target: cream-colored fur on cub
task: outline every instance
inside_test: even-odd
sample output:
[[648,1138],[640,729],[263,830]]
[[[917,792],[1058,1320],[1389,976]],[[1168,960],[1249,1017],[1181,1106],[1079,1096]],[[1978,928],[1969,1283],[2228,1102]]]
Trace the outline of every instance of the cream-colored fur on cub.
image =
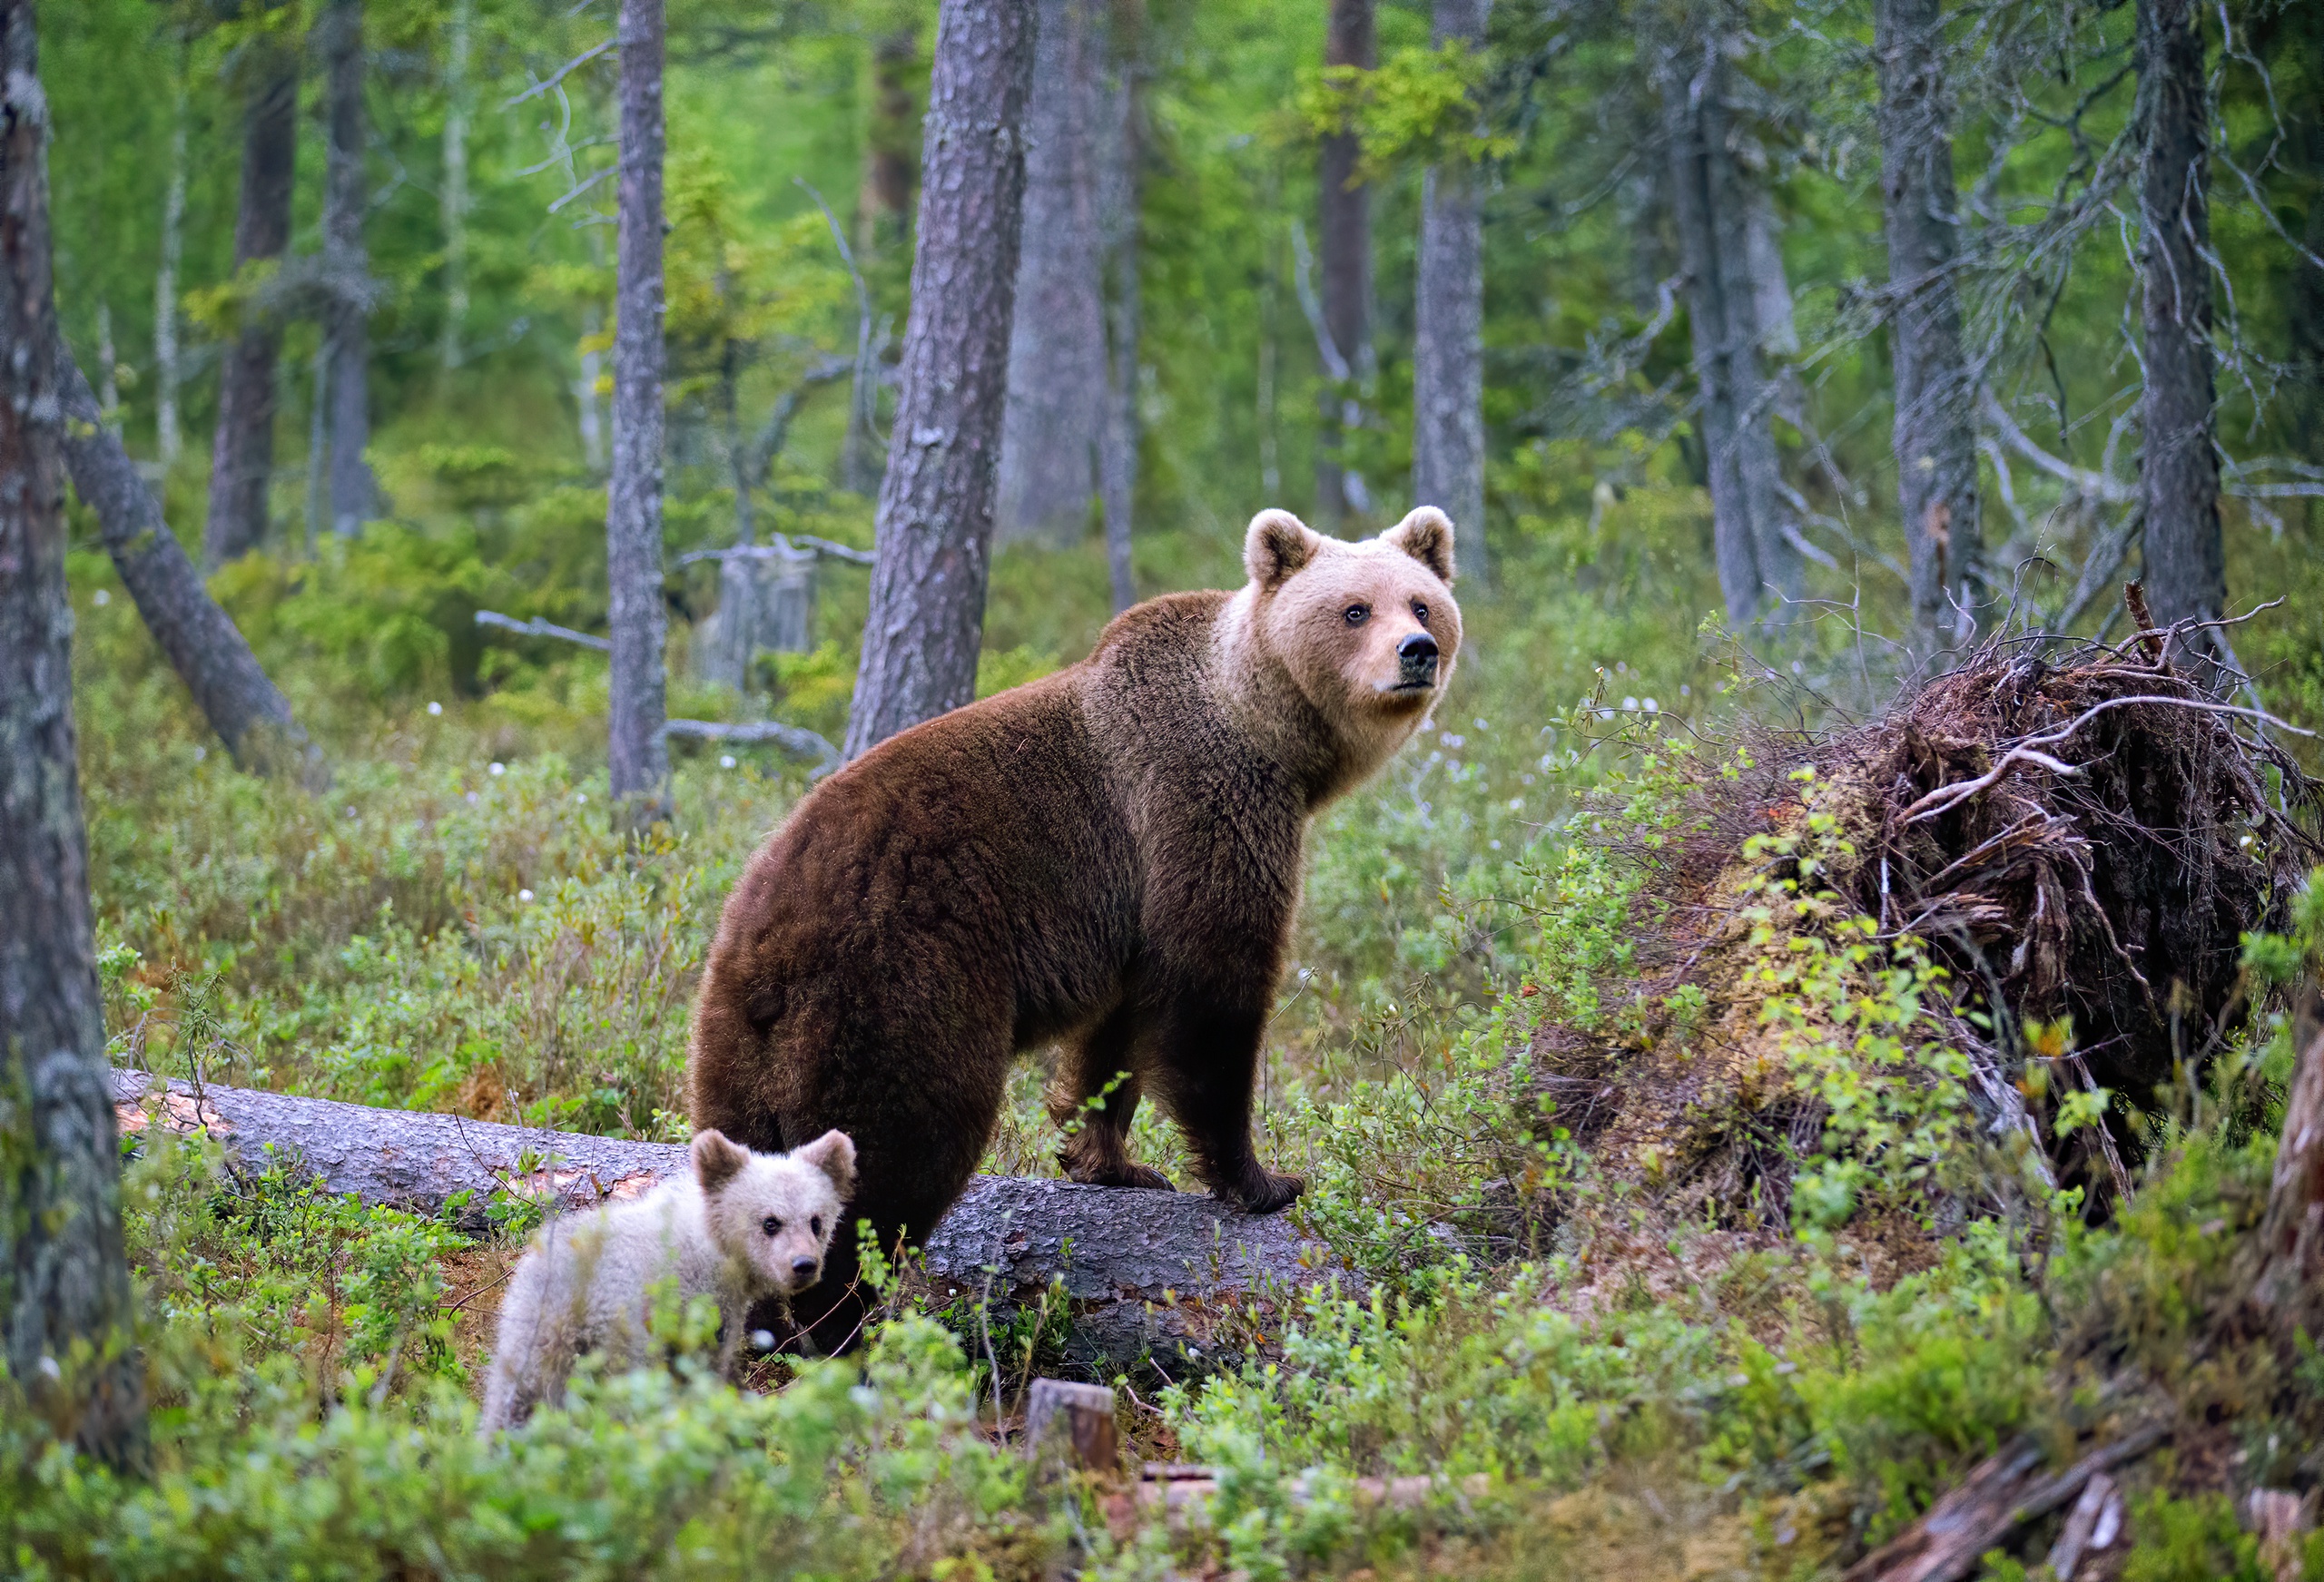
[[600,1352],[615,1369],[635,1366],[647,1356],[653,1287],[674,1277],[681,1303],[704,1295],[717,1302],[723,1323],[718,1365],[731,1378],[751,1306],[770,1297],[790,1298],[815,1284],[855,1181],[855,1148],[848,1135],[834,1130],[788,1155],[761,1155],[708,1129],[691,1143],[693,1174],[671,1178],[637,1200],[554,1220],[539,1233],[513,1276],[501,1311],[496,1351],[486,1390],[480,1430],[487,1434],[523,1422],[537,1404],[558,1399],[577,1357]]

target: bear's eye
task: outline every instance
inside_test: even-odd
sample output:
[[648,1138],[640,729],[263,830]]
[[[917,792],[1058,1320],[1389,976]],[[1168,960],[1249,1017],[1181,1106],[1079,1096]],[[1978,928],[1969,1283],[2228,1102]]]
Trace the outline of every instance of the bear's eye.
[[811,1217],[810,1227],[812,1235],[820,1238],[822,1232],[822,1223],[820,1215]]
[[1372,612],[1367,604],[1359,603],[1349,605],[1344,612],[1344,619],[1350,626],[1361,625],[1369,617]]
[[1428,618],[1428,608],[1424,602],[1415,600],[1412,606],[1414,617],[1424,626]]
[[782,1222],[777,1216],[768,1216],[762,1222],[762,1228],[764,1234],[770,1237],[777,1235],[783,1228]]

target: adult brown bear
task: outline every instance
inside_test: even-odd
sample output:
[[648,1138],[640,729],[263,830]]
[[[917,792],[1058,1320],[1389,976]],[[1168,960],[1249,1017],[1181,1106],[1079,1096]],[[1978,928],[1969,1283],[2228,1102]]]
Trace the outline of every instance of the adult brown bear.
[[[1015,1055],[1054,1040],[1066,1051],[1050,1102],[1062,1119],[1129,1074],[1069,1141],[1063,1162],[1078,1182],[1167,1189],[1167,1179],[1128,1157],[1131,1115],[1149,1091],[1183,1128],[1199,1174],[1217,1196],[1251,1214],[1284,1209],[1304,1183],[1264,1168],[1250,1142],[1251,1096],[1263,1033],[1298,902],[1305,832],[1315,811],[1371,774],[1417,730],[1449,682],[1461,636],[1449,519],[1426,506],[1370,542],[1329,541],[1279,509],[1255,517],[1246,536],[1245,589],[1162,596],[1123,614],[1082,663],[901,732],[813,790],[753,857],[726,905],[696,1006],[689,1071],[694,1123],[764,1152],[787,1151],[835,1128],[855,1139],[859,1184],[848,1214],[871,1221],[884,1245],[924,1235],[959,1196],[990,1141]],[[846,1344],[861,1320],[852,1237],[840,1238],[819,1286],[793,1303],[821,1349]]]

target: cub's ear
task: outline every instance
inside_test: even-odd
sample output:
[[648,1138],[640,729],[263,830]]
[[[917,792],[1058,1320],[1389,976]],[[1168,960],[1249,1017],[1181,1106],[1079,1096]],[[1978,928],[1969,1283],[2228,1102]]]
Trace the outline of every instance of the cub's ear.
[[852,1195],[856,1181],[856,1149],[852,1140],[845,1133],[833,1129],[795,1151],[793,1157],[825,1173],[842,1201]]
[[714,1194],[734,1179],[749,1162],[750,1152],[714,1128],[697,1133],[691,1145],[691,1155],[697,1182],[705,1194]]
[[1245,562],[1251,584],[1264,590],[1274,588],[1309,562],[1324,540],[1288,511],[1275,508],[1261,511],[1252,521],[1246,534]]
[[1403,551],[1428,567],[1448,587],[1454,581],[1453,524],[1438,507],[1425,506],[1414,508],[1401,523],[1381,535],[1382,541]]

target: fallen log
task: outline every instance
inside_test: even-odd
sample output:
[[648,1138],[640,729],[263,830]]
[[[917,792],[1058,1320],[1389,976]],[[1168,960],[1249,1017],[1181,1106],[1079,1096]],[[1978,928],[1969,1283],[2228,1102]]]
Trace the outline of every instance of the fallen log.
[[1976,1573],[1983,1555],[2005,1541],[2014,1531],[2073,1500],[2093,1479],[2148,1452],[2171,1436],[2168,1424],[2151,1423],[2082,1458],[2066,1470],[2046,1479],[2041,1477],[2044,1453],[2029,1441],[2019,1441],[1985,1460],[1899,1536],[1859,1561],[1846,1573],[1842,1582],[1960,1582]]
[[[1302,1236],[1286,1216],[1243,1216],[1207,1194],[1098,1187],[1050,1180],[979,1175],[921,1249],[913,1279],[932,1305],[987,1303],[999,1312],[1049,1298],[1071,1317],[1073,1360],[1094,1370],[1151,1359],[1168,1371],[1204,1368],[1274,1332],[1275,1315],[1294,1294],[1330,1277],[1358,1284],[1326,1246]],[[547,1212],[571,1212],[639,1194],[688,1164],[684,1146],[620,1140],[178,1080],[118,1068],[113,1075],[117,1118],[126,1135],[160,1127],[218,1138],[238,1169],[262,1168],[271,1161],[313,1178],[324,1190],[431,1217],[443,1216],[469,1234],[490,1230],[495,1195],[538,1201]]]

